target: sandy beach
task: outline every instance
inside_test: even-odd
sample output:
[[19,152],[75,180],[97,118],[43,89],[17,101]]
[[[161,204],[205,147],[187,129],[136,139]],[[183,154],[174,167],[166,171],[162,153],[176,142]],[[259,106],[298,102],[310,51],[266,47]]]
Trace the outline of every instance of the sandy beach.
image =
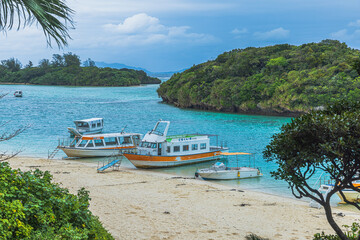
[[[17,157],[9,161],[12,167],[24,170],[33,170],[37,168],[50,171],[54,177],[54,181],[69,189],[71,193],[76,193],[79,188],[84,187],[89,190],[91,199],[90,210],[99,217],[104,225],[116,239],[243,239],[247,234],[252,233],[271,239],[312,239],[313,234],[323,231],[327,233],[334,233],[327,222],[323,210],[310,208],[307,202],[289,198],[231,188],[210,182],[195,179],[183,178],[166,174],[134,169],[122,168],[118,171],[96,172],[96,165],[66,160],[52,160],[23,157]],[[360,217],[358,213],[344,210],[339,208],[333,208],[335,219],[340,225],[345,224],[349,225]]]

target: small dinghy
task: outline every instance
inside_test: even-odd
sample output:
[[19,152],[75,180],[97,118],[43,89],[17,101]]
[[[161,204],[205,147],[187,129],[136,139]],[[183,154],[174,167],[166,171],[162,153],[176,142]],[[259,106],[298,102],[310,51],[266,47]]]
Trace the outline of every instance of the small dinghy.
[[[255,168],[249,167],[227,167],[224,163],[220,162],[216,162],[216,163],[211,166],[212,167],[202,169],[198,169],[195,173],[196,178],[197,177],[201,177],[206,180],[228,180],[259,177],[262,176],[262,175],[259,169],[254,167]],[[223,152],[220,154],[228,156],[235,155],[247,155],[251,156],[253,154],[249,153],[231,153]]]
[[14,92],[14,96],[17,97],[22,97],[22,91],[21,90],[17,90]]

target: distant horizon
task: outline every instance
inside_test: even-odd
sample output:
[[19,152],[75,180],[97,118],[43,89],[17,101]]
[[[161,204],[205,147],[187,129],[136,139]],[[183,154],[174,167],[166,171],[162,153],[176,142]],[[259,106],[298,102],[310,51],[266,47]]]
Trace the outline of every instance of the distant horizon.
[[262,0],[255,1],[245,0],[240,1],[232,0],[221,2],[214,0],[202,1],[176,0],[165,2],[161,0],[155,0],[150,2],[142,0],[128,1],[108,0],[104,2],[92,0],[67,0],[68,6],[74,10],[75,29],[68,32],[72,38],[68,41],[68,46],[61,49],[47,47],[46,39],[41,30],[35,24],[18,30],[14,29],[3,34],[0,46],[0,59],[18,58],[25,66],[30,59],[36,66],[42,58],[51,59],[52,54],[60,54],[70,52],[80,55],[83,61],[88,58],[98,62],[117,63],[143,68],[153,72],[175,71],[188,68],[194,65],[215,59],[221,53],[235,49],[243,49],[249,47],[261,47],[278,44],[300,45],[305,43],[318,42],[325,39],[332,39],[344,42],[351,48],[360,49],[360,1],[352,0],[339,2],[334,0],[294,1],[276,0],[272,1]]

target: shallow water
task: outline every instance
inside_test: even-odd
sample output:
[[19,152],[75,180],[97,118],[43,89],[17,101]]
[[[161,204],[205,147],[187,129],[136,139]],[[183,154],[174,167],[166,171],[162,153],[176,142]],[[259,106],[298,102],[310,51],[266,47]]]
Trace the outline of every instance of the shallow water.
[[[247,179],[232,181],[222,181],[223,184],[238,186],[244,189],[249,189],[281,195],[291,196],[286,183],[281,181],[275,181],[270,175],[270,171],[274,170],[276,166],[263,160],[262,153],[264,148],[270,141],[272,135],[278,132],[282,125],[289,122],[291,118],[283,117],[260,116],[233,114],[181,109],[162,103],[156,92],[158,85],[148,85],[133,87],[74,87],[52,86],[8,85],[0,85],[0,93],[10,93],[0,101],[1,106],[0,113],[2,123],[11,121],[0,130],[7,131],[31,124],[30,128],[17,137],[9,141],[1,142],[0,150],[9,152],[21,149],[21,155],[40,157],[47,157],[48,153],[56,148],[59,138],[68,137],[67,127],[74,127],[73,121],[77,119],[83,119],[95,117],[104,117],[105,132],[119,132],[124,126],[128,132],[138,132],[144,134],[152,128],[158,119],[171,121],[169,134],[200,133],[215,134],[219,135],[218,143],[226,143],[231,151],[239,151],[255,153],[255,164],[263,171],[263,177],[254,179]],[[209,167],[212,163],[203,163],[201,164],[173,168],[152,170],[192,177],[197,168]],[[12,94],[17,89],[23,91],[23,98],[15,98]],[[248,157],[239,157],[240,165],[248,165]],[[229,158],[229,166],[237,166],[235,158]],[[85,161],[96,162],[102,159],[85,159],[77,161]],[[66,156],[60,151],[55,158],[61,158]],[[133,167],[130,162],[124,161],[124,166]]]

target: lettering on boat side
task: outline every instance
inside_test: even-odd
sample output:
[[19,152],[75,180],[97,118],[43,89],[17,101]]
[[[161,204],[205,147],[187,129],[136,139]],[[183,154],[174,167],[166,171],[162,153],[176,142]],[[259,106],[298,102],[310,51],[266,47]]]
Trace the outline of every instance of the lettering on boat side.
[[191,137],[189,138],[180,138],[179,141],[188,141],[192,139]]

